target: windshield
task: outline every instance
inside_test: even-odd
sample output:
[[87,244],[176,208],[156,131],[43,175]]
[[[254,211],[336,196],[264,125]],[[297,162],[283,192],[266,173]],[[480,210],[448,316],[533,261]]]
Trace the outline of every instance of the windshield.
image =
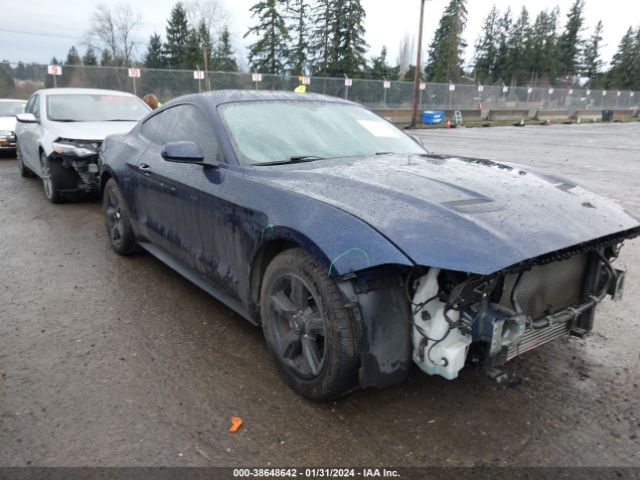
[[0,104],[0,116],[14,116],[19,113],[23,113],[26,102],[22,101],[2,101]]
[[308,101],[258,101],[229,103],[221,106],[220,112],[234,143],[241,164],[262,164],[285,161],[302,157],[317,160],[330,158],[388,153],[407,154],[424,154],[425,150],[403,132],[366,109],[355,105],[328,102]]
[[143,118],[150,110],[141,100],[135,97],[105,94],[57,94],[47,96],[47,115],[49,120],[54,121],[84,122],[103,121],[137,121]]

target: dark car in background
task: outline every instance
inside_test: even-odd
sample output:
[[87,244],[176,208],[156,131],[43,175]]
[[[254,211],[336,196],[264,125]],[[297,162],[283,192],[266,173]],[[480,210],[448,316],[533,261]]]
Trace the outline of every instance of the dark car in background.
[[328,400],[357,388],[386,386],[403,380],[414,362],[426,373],[452,379],[471,358],[490,369],[550,340],[571,334],[582,335],[592,329],[595,307],[607,296],[620,296],[625,273],[611,266],[624,240],[640,234],[640,224],[615,203],[592,194],[568,180],[515,165],[480,159],[433,155],[402,131],[357,104],[323,96],[274,92],[224,91],[175,98],[140,122],[130,133],[108,136],[102,145],[100,173],[106,227],[112,246],[119,254],[130,254],[142,247],[253,323],[261,324],[268,346],[284,379],[295,391],[312,400]]
[[24,112],[26,101],[15,99],[0,99],[0,152],[5,151],[15,151],[16,145],[15,126],[16,128],[16,115]]
[[45,194],[51,202],[56,203],[64,199],[75,198],[80,194],[95,193],[98,189],[98,152],[105,137],[110,134],[127,132],[151,110],[140,98],[128,93],[108,90],[76,88],[56,88],[36,91],[28,101],[24,113],[17,116],[18,124],[16,128],[18,165],[22,176],[36,175],[42,178]]

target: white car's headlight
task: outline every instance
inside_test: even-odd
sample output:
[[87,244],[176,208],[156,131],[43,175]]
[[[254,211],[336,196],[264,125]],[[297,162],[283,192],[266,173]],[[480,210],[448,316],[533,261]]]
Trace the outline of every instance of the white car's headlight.
[[79,157],[83,157],[88,156],[95,155],[99,152],[97,150],[84,145],[83,146],[79,146],[72,143],[58,141],[53,143],[53,150],[57,153],[63,155],[74,155]]
[[14,132],[13,131],[5,130],[0,130],[0,136],[14,136]]

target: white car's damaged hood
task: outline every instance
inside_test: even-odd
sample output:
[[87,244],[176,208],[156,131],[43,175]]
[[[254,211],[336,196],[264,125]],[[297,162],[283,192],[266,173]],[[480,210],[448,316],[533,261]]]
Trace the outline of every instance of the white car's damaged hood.
[[138,123],[135,121],[103,121],[101,122],[49,122],[46,126],[52,138],[61,138],[79,140],[97,140],[102,141],[106,136],[114,134],[127,133]]

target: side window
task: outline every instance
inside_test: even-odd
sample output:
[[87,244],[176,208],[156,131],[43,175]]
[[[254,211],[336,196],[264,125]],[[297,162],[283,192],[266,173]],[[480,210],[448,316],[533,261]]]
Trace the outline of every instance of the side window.
[[39,95],[35,95],[33,99],[33,103],[31,112],[35,117],[39,119],[40,117],[40,102]]
[[165,143],[176,141],[192,141],[199,145],[205,155],[205,159],[216,160],[218,153],[218,147],[212,125],[204,113],[196,106],[184,104],[163,111],[147,120],[142,127],[142,134],[154,143],[161,145]]
[[154,143],[161,145],[166,143],[161,133],[162,129],[162,125],[164,118],[165,112],[160,112],[147,120],[143,123],[141,128],[142,134],[146,138]]
[[30,97],[26,105],[25,109],[25,113],[33,113],[33,108],[36,98],[37,100],[38,95],[34,95]]

